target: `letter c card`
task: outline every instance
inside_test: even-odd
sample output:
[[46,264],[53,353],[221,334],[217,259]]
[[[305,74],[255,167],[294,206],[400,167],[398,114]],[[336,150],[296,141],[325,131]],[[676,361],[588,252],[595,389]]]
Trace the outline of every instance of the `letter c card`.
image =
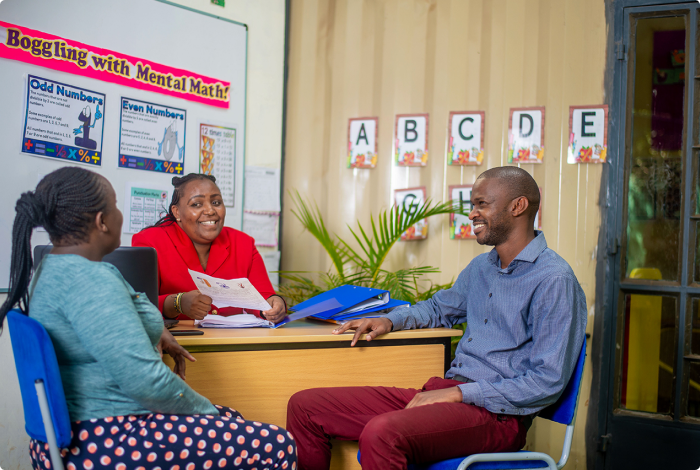
[[544,141],[545,107],[532,107],[528,108],[510,108],[509,131],[509,147],[507,163],[542,163],[544,152]]
[[606,104],[596,106],[570,106],[569,129],[568,163],[605,163],[607,154],[607,138],[608,108]]
[[378,117],[369,117],[367,118],[353,118],[349,119],[348,132],[348,153],[347,168],[375,168],[377,161],[377,139]]
[[451,112],[449,116],[448,125],[448,129],[447,163],[450,165],[479,165],[483,162],[484,130],[485,112],[481,111],[469,111],[465,112]]
[[397,166],[426,166],[428,158],[428,114],[401,114],[396,116],[395,129],[395,161]]

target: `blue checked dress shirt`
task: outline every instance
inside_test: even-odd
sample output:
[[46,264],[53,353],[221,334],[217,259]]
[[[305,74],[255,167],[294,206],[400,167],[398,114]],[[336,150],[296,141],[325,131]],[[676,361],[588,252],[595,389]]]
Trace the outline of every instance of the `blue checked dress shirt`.
[[481,407],[498,414],[529,415],[537,412],[558,400],[572,374],[583,343],[587,319],[585,295],[568,263],[547,246],[543,232],[537,231],[536,236],[504,270],[496,250],[478,256],[461,272],[453,287],[438,292],[430,299],[407,308],[392,311],[387,316],[393,323],[393,330],[423,328],[448,327],[467,322],[466,330],[456,349],[456,355],[445,377],[450,378],[460,375],[473,381],[459,385],[463,395],[463,402]]

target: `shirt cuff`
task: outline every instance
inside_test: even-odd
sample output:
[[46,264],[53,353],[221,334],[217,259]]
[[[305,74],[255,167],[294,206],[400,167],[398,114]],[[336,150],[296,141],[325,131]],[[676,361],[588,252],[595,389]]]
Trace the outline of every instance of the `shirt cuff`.
[[462,403],[478,406],[484,408],[484,401],[482,393],[478,383],[474,382],[471,382],[458,385],[462,392]]
[[386,318],[387,318],[391,321],[393,325],[392,327],[392,331],[402,330],[404,325],[404,320],[400,313],[395,310],[386,314]]

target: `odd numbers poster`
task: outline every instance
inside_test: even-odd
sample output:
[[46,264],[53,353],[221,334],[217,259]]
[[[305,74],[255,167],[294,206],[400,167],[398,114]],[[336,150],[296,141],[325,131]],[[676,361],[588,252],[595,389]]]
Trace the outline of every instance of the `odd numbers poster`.
[[24,127],[21,152],[36,156],[62,159],[97,166],[101,166],[105,106],[107,97],[103,93],[28,74],[27,85],[27,95]]

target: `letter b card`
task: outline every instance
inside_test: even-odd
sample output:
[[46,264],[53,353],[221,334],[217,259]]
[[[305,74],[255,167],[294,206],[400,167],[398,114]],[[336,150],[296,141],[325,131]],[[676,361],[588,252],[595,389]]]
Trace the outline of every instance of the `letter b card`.
[[428,114],[406,114],[396,116],[395,137],[395,161],[398,166],[426,166],[428,159]]

